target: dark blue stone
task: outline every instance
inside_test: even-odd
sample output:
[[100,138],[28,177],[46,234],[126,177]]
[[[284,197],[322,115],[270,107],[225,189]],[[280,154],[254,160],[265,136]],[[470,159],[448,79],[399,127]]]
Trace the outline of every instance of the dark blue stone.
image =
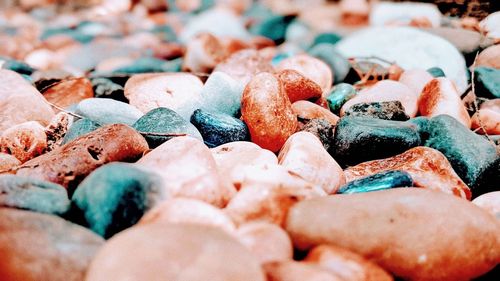
[[413,187],[413,181],[411,177],[407,172],[396,170],[390,171],[378,173],[373,175],[358,179],[350,182],[344,185],[339,189],[337,193],[342,194],[348,194],[368,192],[376,191],[399,187]]
[[62,144],[65,144],[81,136],[91,132],[99,128],[100,126],[99,124],[89,119],[84,118],[79,120],[75,121],[69,129],[64,137]]
[[229,115],[218,113],[209,112],[199,109],[197,109],[191,117],[191,122],[200,132],[206,145],[212,148],[229,142],[240,141],[247,141],[251,138],[246,124],[242,121]]

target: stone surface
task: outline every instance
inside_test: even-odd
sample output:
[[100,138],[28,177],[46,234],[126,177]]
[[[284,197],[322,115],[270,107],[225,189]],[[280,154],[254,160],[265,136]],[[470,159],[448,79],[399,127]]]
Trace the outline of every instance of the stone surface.
[[480,134],[485,134],[496,135],[500,134],[500,99],[493,99],[485,102],[481,104],[480,109],[472,116],[471,121],[471,129],[475,131]]
[[241,120],[222,113],[217,113],[196,109],[191,118],[191,122],[200,132],[206,145],[211,148],[227,143],[237,141],[245,141],[250,139],[250,134],[247,125]]
[[407,70],[400,75],[399,82],[409,87],[416,96],[419,97],[427,83],[431,81],[433,77],[429,72],[419,68]]
[[458,92],[452,81],[451,81],[446,78],[435,78],[428,83],[423,89],[418,100],[418,105],[419,111],[422,116],[432,117],[444,114],[451,116],[468,128],[471,126],[471,120],[463,102],[462,101]]
[[246,84],[257,74],[261,72],[268,72],[272,73],[274,70],[269,60],[267,60],[255,50],[249,49],[245,50],[242,50],[235,53],[230,56],[225,60],[217,65],[213,72],[223,72],[227,74],[234,79],[240,83],[241,87],[245,87]]
[[307,249],[317,245],[328,243],[348,249],[372,260],[391,273],[404,279],[415,280],[468,280],[486,273],[496,265],[500,259],[500,252],[498,231],[500,224],[495,218],[470,202],[446,194],[420,189],[408,188],[356,194],[331,196],[300,202],[290,209],[286,225],[286,229],[290,235],[295,246],[300,249]]
[[441,25],[441,21],[442,15],[438,8],[435,4],[427,3],[414,3],[408,2],[398,3],[383,2],[374,4],[370,13],[370,25],[377,26],[381,26],[395,24],[408,24],[413,20],[424,20],[434,27],[437,27]]
[[313,81],[320,86],[324,94],[330,90],[333,83],[333,75],[332,71],[328,65],[322,61],[314,57],[310,56],[306,54],[300,54],[285,59],[278,64],[276,68],[279,71],[290,69],[295,70],[304,76]]
[[1,132],[15,125],[29,121],[36,121],[46,126],[54,115],[54,112],[40,93],[17,73],[9,70],[0,69],[0,112],[3,112],[0,116],[0,132]]
[[127,163],[110,163],[97,169],[87,176],[83,182],[77,187],[71,199],[73,204],[85,219],[85,223],[93,231],[107,239],[119,232],[137,223],[142,216],[150,209],[169,196],[168,190],[164,190],[162,181],[158,176]]
[[337,192],[338,188],[345,183],[345,177],[341,168],[338,164],[328,153],[319,139],[311,133],[305,132],[298,132],[289,137],[278,155],[279,164],[313,184],[319,186],[328,194],[333,194]]
[[386,120],[401,121],[405,121],[409,119],[409,117],[405,112],[401,102],[397,101],[388,101],[384,102],[361,103],[355,104],[349,108],[344,112],[344,116],[368,117],[382,119]]
[[478,96],[490,98],[500,98],[500,69],[497,69],[489,67],[478,67],[474,69],[475,77],[475,82],[476,92]]
[[94,97],[94,93],[92,87],[92,85],[89,79],[84,77],[79,78],[69,78],[58,82],[42,91],[44,98],[48,101],[62,108],[66,108],[71,105],[76,104],[85,99]]
[[440,191],[468,199],[472,196],[468,186],[459,178],[444,155],[438,151],[434,149],[426,147],[415,147],[393,157],[365,162],[348,168],[344,171],[348,182],[383,172],[389,171],[400,170],[410,174],[415,186],[428,189]]
[[109,162],[118,161],[136,161],[148,148],[147,142],[141,135],[131,128],[125,125],[119,124],[114,124],[103,127],[72,141],[61,147],[44,154],[23,164],[17,172],[17,175],[23,176],[27,176],[60,184],[68,189],[68,193],[71,194],[81,180],[97,168]]
[[28,210],[36,212],[58,215],[62,215],[68,211],[70,204],[66,190],[61,186],[49,182],[23,177],[12,175],[0,175],[0,205],[2,206]]
[[334,146],[334,133],[335,125],[333,125],[325,119],[311,119],[302,126],[298,131],[308,132],[316,136],[321,142],[324,148],[331,154],[333,153],[332,150]]
[[479,25],[481,29],[485,34],[488,38],[490,38],[494,40],[494,42],[498,42],[500,39],[500,30],[499,26],[500,22],[500,12],[497,11],[488,15],[488,16],[481,21]]
[[99,128],[100,126],[99,124],[89,119],[85,118],[77,120],[73,123],[65,135],[63,140],[63,144],[65,144],[81,136],[91,132]]
[[474,199],[472,202],[473,203],[494,215],[497,219],[500,219],[500,191],[494,191],[492,192],[486,193]]
[[186,46],[186,52],[183,58],[182,70],[187,72],[202,73],[210,73],[215,67],[219,63],[223,60],[226,55],[222,43],[213,34],[204,32],[198,34],[189,41]]
[[47,145],[47,137],[44,128],[38,122],[32,121],[22,123],[11,127],[3,132],[0,137],[0,152],[11,154],[23,163],[45,152]]
[[318,105],[308,101],[297,101],[292,104],[292,108],[293,112],[298,116],[299,121],[303,121],[306,122],[312,119],[323,119],[327,121],[332,125],[336,125],[339,119],[340,118],[328,110]]
[[255,35],[258,35],[266,37],[274,41],[278,45],[284,42],[287,29],[290,24],[295,17],[296,16],[290,15],[275,15],[266,18],[260,22],[250,27],[250,32]]
[[227,114],[233,116],[235,116],[240,108],[241,104],[241,99],[244,87],[240,83],[224,72],[212,72],[205,83],[201,92],[202,100],[201,109],[209,110]]
[[489,67],[497,69],[500,69],[500,45],[497,44],[489,47],[482,51],[478,56],[476,62],[476,66],[481,67]]
[[446,76],[442,69],[438,67],[434,67],[427,69],[427,72],[433,76],[434,78],[445,77],[447,77]]
[[289,281],[312,280],[335,281],[341,281],[342,279],[326,269],[321,267],[317,265],[312,264],[303,262],[292,261],[284,261],[267,263],[263,267],[267,276],[267,280],[276,281]]
[[234,187],[227,185],[223,180],[218,173],[216,165],[209,149],[200,140],[187,136],[183,136],[174,138],[162,144],[141,158],[136,164],[157,173],[162,177],[165,189],[169,190],[173,197],[184,197],[196,199],[203,201],[218,207],[224,207],[235,192]]
[[249,129],[252,141],[264,148],[275,152],[279,150],[285,142],[288,137],[295,132],[297,125],[297,120],[295,115],[292,110],[291,104],[284,90],[283,85],[280,80],[270,73],[259,73],[248,83],[243,93],[241,111],[243,120],[247,125]]
[[211,227],[196,225],[181,225],[158,223],[160,224],[147,224],[131,228],[117,235],[107,242],[105,246],[101,249],[91,264],[86,277],[90,281],[115,279],[119,280],[128,279],[167,280],[171,281],[194,280],[202,280],[221,281],[226,280],[259,281],[265,280],[257,259],[242,245],[229,235],[218,229]]
[[338,114],[343,105],[350,99],[354,97],[357,93],[357,92],[353,86],[349,84],[345,83],[339,83],[341,84],[337,84],[327,96],[326,98],[329,107],[332,112]]
[[155,73],[153,74],[141,74],[135,75],[126,82],[124,89],[125,95],[130,102],[130,105],[134,106],[144,113],[146,113],[158,107],[165,107],[173,110],[186,120],[188,121],[194,110],[200,107],[201,99],[201,92],[203,84],[199,78],[189,73]]
[[[345,57],[357,57],[376,56],[384,59],[388,61],[395,62],[405,70],[416,68],[427,69],[431,67],[440,67],[445,73],[456,85],[460,93],[467,89],[467,80],[465,60],[458,50],[450,43],[446,40],[439,37],[420,30],[408,27],[372,27],[361,30],[346,37],[336,44],[338,51]],[[387,42],[393,42],[388,45]]]
[[9,154],[4,153],[0,153],[0,174],[5,172],[14,171],[21,163],[18,159],[13,156]]
[[343,81],[347,75],[351,67],[351,66],[347,59],[340,54],[338,52],[333,44],[329,43],[319,43],[310,48],[307,52],[310,55],[325,62],[330,68],[333,74],[333,81],[335,85]]
[[413,187],[413,181],[410,174],[407,172],[396,170],[392,170],[390,171],[382,172],[378,173],[351,181],[344,185],[339,188],[338,193],[343,194],[349,194],[375,191],[384,190],[392,188],[405,187]]
[[322,90],[318,84],[306,77],[301,74],[297,71],[292,69],[285,69],[277,73],[278,78],[280,79],[283,84],[284,90],[288,97],[291,103],[301,100],[316,100],[322,96]]
[[162,107],[158,107],[150,111],[134,123],[132,127],[143,134],[148,143],[150,148],[155,148],[174,137],[177,135],[183,135],[185,134],[203,141],[202,136],[195,126],[183,118],[174,111],[170,109]]
[[131,126],[140,118],[144,115],[140,110],[128,104],[111,99],[103,98],[92,98],[90,99],[86,99],[77,104],[75,112],[76,113],[101,125],[114,124],[123,124]]
[[411,125],[403,122],[385,120],[363,117],[342,117],[335,128],[333,157],[343,165],[354,165],[365,161],[383,158],[395,155],[403,152],[413,147],[420,145],[421,141],[419,134]]
[[0,264],[0,275],[7,280],[39,280],[41,276],[56,281],[78,281],[84,279],[87,268],[98,249],[104,244],[103,239],[84,228],[54,216],[9,208],[0,208],[0,251],[5,261]]

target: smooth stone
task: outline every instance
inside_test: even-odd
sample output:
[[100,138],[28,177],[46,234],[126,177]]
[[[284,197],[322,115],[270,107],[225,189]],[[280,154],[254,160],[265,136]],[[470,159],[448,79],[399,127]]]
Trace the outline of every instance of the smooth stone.
[[288,69],[292,69],[298,72],[309,79],[313,81],[321,87],[323,93],[329,92],[333,84],[333,80],[334,74],[330,68],[326,63],[321,60],[309,55],[305,54],[300,54],[289,57],[283,60],[277,65],[276,70],[280,71]]
[[345,111],[344,116],[367,117],[382,119],[386,120],[401,121],[406,121],[410,118],[405,112],[404,108],[400,101],[389,101],[385,102],[381,102],[361,103],[355,104],[349,108]]
[[292,104],[292,109],[299,119],[305,120],[306,122],[313,119],[323,119],[328,121],[332,125],[336,125],[339,119],[340,118],[328,110],[318,105],[308,101],[304,101],[300,100],[302,101],[297,101]]
[[342,117],[339,121],[335,130],[333,156],[342,165],[354,165],[365,161],[389,157],[403,152],[413,147],[420,145],[421,141],[419,134],[412,125],[397,121],[393,121],[364,117]]
[[152,223],[156,224],[160,223],[183,224],[190,224],[210,226],[218,228],[234,236],[236,228],[234,224],[231,220],[221,209],[199,200],[184,198],[173,198],[162,202],[145,214],[138,223],[141,224],[147,224]]
[[59,184],[68,189],[68,193],[71,194],[79,183],[89,174],[97,168],[109,162],[120,161],[124,162],[137,160],[148,148],[146,140],[138,133],[134,129],[122,124],[115,124],[102,127],[92,132],[82,136],[62,146],[29,161],[20,166],[17,175],[26,176]]
[[414,188],[403,188],[372,192],[331,196],[300,202],[290,209],[285,228],[290,235],[296,248],[301,249],[308,249],[316,245],[329,244],[345,248],[368,258],[396,276],[410,280],[469,280],[487,272],[494,267],[500,259],[500,238],[498,234],[500,223],[492,216],[470,202],[447,194]]
[[233,197],[224,210],[231,218],[237,226],[252,221],[264,221],[282,226],[285,221],[289,208],[299,201],[321,196],[326,196],[324,190],[318,186],[312,184],[280,165],[266,165],[264,166],[249,166],[245,168],[243,178],[239,192]]
[[206,145],[210,148],[216,147],[223,144],[236,141],[245,141],[250,140],[250,134],[246,124],[241,120],[225,114],[210,112],[199,109],[196,109],[191,117],[191,122],[200,132]]
[[316,136],[321,142],[324,148],[331,154],[333,153],[332,150],[334,146],[334,134],[335,126],[325,119],[315,118],[317,119],[312,119],[303,124],[298,131],[308,132]]
[[446,76],[442,69],[438,67],[434,67],[427,69],[427,72],[433,76],[434,78],[445,77],[447,77]]
[[161,224],[146,224],[131,228],[117,235],[108,241],[93,260],[87,273],[86,280],[90,281],[105,280],[161,280],[165,281],[202,280],[220,281],[227,280],[254,281],[265,281],[264,277],[257,259],[241,244],[223,231],[213,227],[197,225]]
[[270,262],[292,260],[293,256],[293,250],[292,243],[287,233],[280,227],[274,224],[263,222],[251,222],[241,225],[236,232],[236,236],[241,243],[263,264]]
[[239,82],[242,88],[246,86],[255,75],[261,72],[266,72],[273,73],[274,69],[270,62],[265,58],[256,50],[251,49],[247,49],[236,52],[231,55],[225,60],[217,65],[214,70],[214,72],[223,72]]
[[106,78],[92,78],[91,81],[93,88],[94,93],[96,98],[108,98],[123,102],[128,102],[124,95],[124,90],[122,86]]
[[305,132],[297,132],[289,137],[278,155],[279,164],[311,183],[321,187],[327,194],[333,194],[337,192],[338,188],[345,183],[345,177],[342,169],[339,165],[328,153],[319,139],[311,133]]
[[494,192],[489,192],[475,198],[472,202],[473,203],[478,206],[487,211],[493,215],[498,219],[500,219],[500,191],[492,191]]
[[187,136],[180,136],[172,139],[162,144],[141,158],[137,163],[137,165],[158,173],[162,177],[165,189],[169,190],[173,197],[183,197],[201,200],[217,207],[224,207],[236,191],[233,186],[227,186],[221,177],[218,173],[216,164],[209,149],[200,140]]
[[93,98],[94,94],[90,80],[87,78],[82,77],[80,78],[69,78],[58,82],[42,91],[44,98],[48,101],[62,108],[66,108],[74,104],[78,104],[80,102],[85,99]]
[[131,126],[140,118],[144,115],[140,110],[126,103],[106,98],[92,98],[90,99],[85,99],[78,104],[76,108],[75,113],[91,120],[101,125],[114,124],[123,124]]
[[13,156],[9,154],[3,153],[0,152],[0,174],[7,172],[14,171],[21,163],[18,159]]
[[337,33],[325,32],[321,32],[315,36],[313,43],[311,47],[324,43],[332,44],[333,45],[335,44],[343,38],[338,34]]
[[258,73],[247,85],[243,93],[241,111],[243,120],[247,125],[251,136],[251,140],[263,148],[276,152],[281,148],[290,135],[295,132],[297,125],[297,118],[293,112],[291,104],[284,90],[282,82],[272,74],[268,73]]
[[61,186],[49,182],[13,175],[0,175],[0,204],[1,206],[28,210],[36,212],[58,215],[62,215],[68,211],[70,206],[70,202],[68,198],[66,190]]
[[241,99],[244,87],[240,83],[224,72],[212,72],[205,83],[201,91],[202,101],[201,107],[202,109],[214,111],[227,114],[235,117],[241,106]]
[[23,163],[45,152],[47,145],[47,136],[45,132],[45,128],[41,126],[38,122],[32,121],[22,123],[11,127],[5,130],[0,136],[0,151],[4,153],[11,154]]
[[[195,126],[184,119],[174,111],[170,109],[162,107],[158,107],[158,108],[151,110],[134,123],[132,127],[142,134],[148,143],[150,148],[153,149],[165,142],[176,136],[185,134],[203,141],[202,136]],[[159,134],[161,135],[154,135]]]
[[112,70],[112,73],[119,74],[133,74],[144,73],[167,72],[180,72],[183,61],[180,59],[169,60],[169,61],[152,57],[143,57],[135,60],[128,64],[119,67]]
[[283,261],[271,262],[264,265],[263,268],[265,272],[268,279],[266,280],[287,281],[316,280],[329,281],[340,281],[342,280],[333,273],[329,271],[325,268],[310,263],[294,261],[295,260],[289,260],[287,261]]
[[419,68],[407,70],[400,75],[399,82],[409,87],[416,96],[419,97],[427,83],[431,81],[434,77],[429,72]]
[[374,102],[400,101],[404,108],[407,115],[411,117],[415,117],[418,110],[417,97],[409,87],[399,82],[388,80],[382,80],[374,85],[362,90],[352,98],[345,102],[340,111],[340,116],[343,116],[345,111],[355,104],[361,103]]
[[474,73],[476,92],[478,96],[490,98],[500,98],[500,69],[497,69],[489,67],[478,67],[474,69]]
[[[345,57],[365,57],[376,56],[395,63],[406,70],[416,68],[420,68],[427,69],[433,67],[440,67],[451,80],[456,84],[459,91],[464,92],[468,86],[465,61],[461,53],[448,41],[438,36],[414,28],[406,27],[371,27],[356,32],[344,38],[336,44],[337,50]],[[399,42],[396,44],[387,44],[387,42]]]
[[36,121],[43,125],[48,125],[55,114],[53,110],[40,93],[18,73],[8,70],[0,69],[0,112],[2,112],[0,119],[0,132],[1,132],[15,125],[30,121]]
[[319,43],[310,48],[307,52],[310,55],[325,62],[330,68],[333,74],[333,83],[336,84],[341,83],[345,79],[351,68],[351,65],[346,58],[339,53],[334,45],[330,43]]
[[479,67],[488,67],[498,69],[500,69],[500,45],[497,44],[489,47],[485,49],[481,52],[479,54],[476,61],[476,66]]
[[474,133],[460,123],[455,119],[446,115],[440,115],[430,119],[428,130],[429,137],[425,142],[425,146],[433,148],[444,154],[460,177],[471,189],[475,195],[486,192],[488,184],[495,186],[495,178],[491,179],[491,183],[482,177],[499,157],[494,145],[485,138]]
[[287,29],[290,24],[294,20],[295,16],[291,15],[274,15],[269,17],[268,17],[261,21],[255,24],[250,27],[250,32],[254,35],[258,35],[266,37],[274,41],[278,45],[284,42]]
[[71,223],[59,217],[27,211],[8,208],[0,208],[0,251],[5,261],[0,264],[1,277],[5,280],[39,280],[41,277],[56,281],[77,281],[84,280],[87,268],[97,251],[104,243],[103,239],[85,228]]
[[328,103],[330,109],[333,113],[338,114],[343,105],[350,99],[354,97],[357,93],[356,89],[352,85],[345,83],[341,83],[336,85],[328,95],[327,95],[326,99]]
[[406,172],[398,170],[392,170],[390,171],[382,172],[348,182],[348,183],[340,187],[338,191],[339,194],[349,194],[366,192],[370,192],[400,187],[413,187],[413,181],[410,174]]
[[182,69],[183,71],[195,73],[210,73],[215,67],[219,63],[223,60],[226,55],[222,42],[215,36],[209,33],[200,33],[187,42]]
[[136,224],[147,211],[169,196],[168,191],[163,189],[163,184],[157,175],[138,168],[129,163],[110,163],[99,168],[89,174],[75,190],[71,199],[73,205],[79,214],[84,218],[84,222],[91,230],[107,239],[121,231]]
[[444,114],[451,116],[469,129],[471,126],[471,120],[466,108],[460,97],[460,95],[452,81],[446,78],[433,78],[424,88],[419,96],[418,105],[419,111],[422,116],[432,117]]
[[153,74],[138,74],[131,77],[126,83],[124,88],[125,94],[131,105],[137,108],[144,113],[146,113],[158,107],[165,107],[173,110],[186,120],[189,120],[193,112],[200,107],[202,98],[201,94],[203,84],[199,78],[189,73],[157,73]]
[[294,70],[290,69],[286,69],[277,73],[278,78],[280,79],[283,84],[284,89],[291,103],[301,100],[316,100],[322,96],[322,90],[318,84],[304,76],[298,72]]
[[471,198],[471,193],[468,187],[455,172],[447,158],[440,152],[431,148],[421,146],[413,148],[393,157],[365,162],[348,168],[344,171],[348,182],[354,181],[374,175],[390,171],[402,171],[408,173],[413,181],[414,186],[446,193],[469,199]]
[[81,136],[91,132],[99,128],[100,126],[99,124],[89,119],[85,118],[78,120],[74,122],[68,130],[64,137],[62,145],[63,144],[65,144]]
[[369,280],[392,281],[393,277],[382,268],[375,263],[358,254],[343,248],[331,245],[320,245],[311,249],[304,260],[306,262],[318,265],[332,272],[342,280]]
[[212,155],[217,165],[217,168],[220,174],[223,175],[239,190],[244,179],[245,175],[244,169],[248,166],[274,165],[279,163],[275,154],[268,150],[260,148],[259,146],[251,142],[237,141],[239,142],[230,142],[211,149]]

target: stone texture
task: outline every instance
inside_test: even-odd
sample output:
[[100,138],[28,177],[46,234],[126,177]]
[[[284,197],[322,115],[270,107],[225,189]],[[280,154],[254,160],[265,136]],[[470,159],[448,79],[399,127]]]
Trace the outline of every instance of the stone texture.
[[240,108],[242,95],[244,86],[227,74],[223,72],[212,72],[205,83],[201,92],[202,99],[201,109],[209,110],[227,114],[235,117]]
[[[336,50],[335,46],[332,42],[332,37],[330,43],[322,43],[316,44],[307,50],[308,54],[314,57],[323,61],[329,66],[332,71],[334,84],[337,84],[343,81],[351,68],[351,66],[347,59],[343,56]],[[332,36],[338,38],[334,40],[341,40],[337,35]],[[314,40],[323,40],[319,36]]]
[[387,120],[400,121],[405,121],[409,119],[405,112],[401,102],[397,101],[388,101],[384,102],[361,103],[355,104],[349,108],[344,112],[344,116],[370,117],[375,118]]
[[335,126],[331,124],[331,123],[324,119],[311,119],[305,123],[302,127],[300,127],[298,131],[308,132],[316,136],[321,142],[324,148],[331,154],[333,154],[334,142],[334,132]]
[[369,192],[383,190],[392,188],[407,187],[412,187],[414,183],[413,182],[411,175],[407,172],[396,170],[387,171],[381,172],[371,175],[353,180],[344,185],[339,188],[338,193],[343,194],[349,194],[356,193]]
[[11,154],[23,163],[45,152],[47,145],[47,137],[44,128],[38,122],[32,121],[22,123],[11,127],[3,132],[0,138],[0,151],[4,153]]
[[328,65],[322,61],[314,57],[310,56],[306,54],[302,54],[294,56],[285,59],[278,64],[276,68],[277,70],[282,71],[288,69],[294,70],[311,80],[321,87],[322,92],[326,93],[330,90],[333,83],[333,75],[332,71]]
[[89,119],[85,118],[77,120],[73,123],[65,135],[63,140],[63,144],[65,144],[81,136],[91,132],[99,128],[100,126],[99,124]]
[[332,125],[336,125],[339,119],[339,117],[328,110],[318,105],[308,101],[297,101],[292,104],[292,109],[299,119],[300,120],[308,121],[312,119],[323,119],[328,121]]
[[475,77],[475,81],[476,93],[478,96],[490,98],[500,98],[500,69],[493,68],[489,67],[478,67],[474,69]]
[[350,99],[354,97],[357,93],[356,89],[352,85],[345,83],[337,84],[327,96],[326,98],[329,107],[332,112],[338,114],[345,103]]
[[205,111],[197,108],[191,117],[191,122],[200,132],[206,145],[211,148],[227,143],[237,141],[243,141],[250,140],[250,134],[247,125],[242,121],[227,114]]
[[215,67],[219,63],[224,59],[225,55],[224,49],[221,42],[213,34],[203,32],[196,35],[187,43],[182,67],[182,71],[198,73],[210,73]]
[[19,166],[21,163],[18,159],[13,156],[9,154],[4,153],[0,153],[0,174],[6,172],[15,170],[17,166]]
[[316,100],[322,96],[322,90],[318,84],[304,76],[297,71],[292,69],[285,69],[277,73],[278,78],[282,81],[285,93],[286,93],[291,103],[301,100]]

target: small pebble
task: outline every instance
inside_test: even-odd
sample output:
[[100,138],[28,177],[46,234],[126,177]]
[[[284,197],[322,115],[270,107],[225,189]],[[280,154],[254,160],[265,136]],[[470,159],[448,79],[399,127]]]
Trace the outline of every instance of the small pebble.
[[434,79],[430,72],[418,68],[407,70],[403,72],[399,79],[399,82],[409,87],[416,96],[419,97],[427,83]]
[[308,132],[312,134],[318,138],[321,142],[324,148],[331,154],[333,153],[332,150],[334,147],[334,132],[335,126],[325,119],[315,118],[317,119],[312,119],[306,122],[298,131]]
[[0,174],[7,172],[13,171],[21,164],[22,164],[18,159],[13,156],[9,154],[3,153],[0,152]]
[[235,117],[241,105],[241,99],[244,87],[242,87],[240,83],[224,72],[212,72],[202,88],[201,95],[203,100],[201,106],[202,109],[223,113],[233,116]]
[[338,114],[343,105],[349,100],[354,97],[357,93],[356,89],[352,85],[345,83],[341,83],[336,85],[328,95],[327,95],[326,99],[328,103],[329,108],[333,113]]
[[311,56],[305,54],[301,54],[285,59],[278,64],[277,69],[278,71],[289,69],[295,70],[304,76],[313,81],[320,86],[323,93],[329,92],[332,86],[334,74],[328,65],[322,61],[318,59]]

